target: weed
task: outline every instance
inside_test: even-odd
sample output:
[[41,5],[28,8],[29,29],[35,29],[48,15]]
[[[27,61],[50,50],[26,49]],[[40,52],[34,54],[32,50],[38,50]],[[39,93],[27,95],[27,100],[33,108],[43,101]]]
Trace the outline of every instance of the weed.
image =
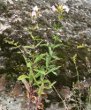
[[[48,78],[49,73],[50,74],[54,74],[57,75],[56,73],[56,69],[57,71],[60,67],[61,66],[57,66],[56,67],[55,62],[60,59],[57,57],[55,51],[54,53],[54,49],[58,46],[53,45],[55,44],[49,43],[45,43],[43,44],[38,45],[42,48],[45,47],[46,47],[48,51],[47,51],[44,53],[39,53],[33,52],[33,53],[28,51],[26,47],[25,46],[22,50],[21,48],[20,50],[23,56],[26,63],[26,65],[28,69],[28,74],[26,75],[24,74],[19,76],[18,80],[21,80],[24,84],[28,92],[30,100],[32,100],[32,98],[33,98],[33,103],[37,102],[36,103],[36,109],[41,107],[38,106],[41,104],[42,104],[42,98],[43,94],[46,94],[45,91],[51,89],[52,87],[55,83],[54,81],[52,84]],[[26,55],[27,54],[30,56],[26,57]],[[31,92],[32,90],[32,94],[30,94]],[[37,97],[35,98],[32,97]],[[30,47],[31,49],[31,46]]]

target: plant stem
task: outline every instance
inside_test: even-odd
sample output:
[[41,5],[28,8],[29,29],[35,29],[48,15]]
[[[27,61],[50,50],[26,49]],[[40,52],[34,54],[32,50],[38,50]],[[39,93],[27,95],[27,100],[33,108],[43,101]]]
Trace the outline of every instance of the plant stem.
[[60,99],[61,99],[64,106],[65,110],[68,110],[68,108],[66,104],[65,100],[63,100],[63,99],[55,87],[53,86],[54,91],[55,91]]

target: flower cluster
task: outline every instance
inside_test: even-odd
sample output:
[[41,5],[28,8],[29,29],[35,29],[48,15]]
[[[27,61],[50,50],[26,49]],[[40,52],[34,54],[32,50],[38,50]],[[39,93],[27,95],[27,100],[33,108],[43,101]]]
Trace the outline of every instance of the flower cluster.
[[[63,10],[68,13],[69,11],[69,7],[66,5],[58,5],[57,7],[53,5],[51,8],[53,12],[59,11]],[[33,17],[37,17],[39,9],[37,5],[33,7],[32,10],[31,16]]]
[[36,5],[35,7],[33,7],[31,16],[34,17],[38,16],[37,15],[37,13],[39,9]]
[[63,5],[61,5],[57,6],[57,7],[53,5],[51,8],[53,12],[58,11],[59,11],[63,10],[68,13],[69,11],[69,7],[66,5],[61,6]]

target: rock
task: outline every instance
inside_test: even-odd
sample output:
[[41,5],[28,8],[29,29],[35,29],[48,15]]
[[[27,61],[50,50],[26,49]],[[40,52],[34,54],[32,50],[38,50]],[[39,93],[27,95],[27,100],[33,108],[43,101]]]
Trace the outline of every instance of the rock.
[[[49,39],[51,39],[53,35],[59,35],[61,39],[65,41],[72,38],[74,42],[73,42],[72,46],[69,42],[70,48],[69,50],[67,46],[68,51],[64,53],[65,49],[67,47],[61,47],[63,48],[62,52],[64,52],[63,55],[67,54],[67,58],[66,56],[64,56],[67,60],[66,62],[73,62],[71,61],[70,60],[74,53],[75,55],[75,51],[73,52],[73,50],[77,48],[74,45],[78,42],[76,41],[80,41],[87,44],[87,45],[91,45],[91,0],[24,0],[15,0],[14,4],[12,1],[14,0],[8,0],[8,4],[6,0],[1,0],[0,3],[0,51],[0,73],[2,69],[7,69],[5,70],[11,73],[21,73],[19,66],[23,62],[24,64],[24,59],[23,61],[21,56],[20,58],[20,54],[16,55],[17,53],[17,49],[13,49],[13,47],[14,47],[12,43],[18,43],[23,46],[32,44],[32,33],[34,37],[35,36],[39,36],[44,39],[42,40],[47,40],[52,41]],[[52,11],[51,7],[54,5],[54,6],[61,5],[61,4],[66,5],[69,7],[69,13],[65,12],[63,20],[59,19],[58,18],[56,13]],[[69,63],[67,67],[67,68],[65,66],[65,61],[63,61],[63,68],[67,69],[71,68],[75,70],[73,71],[68,72],[72,75],[69,77],[76,76],[75,69],[73,66],[73,63]],[[38,17],[37,17],[32,20],[32,18],[31,14],[34,6],[38,6],[39,10]],[[22,92],[18,90],[20,86],[16,84],[14,88],[12,89],[11,94],[15,96],[20,96],[18,95]],[[2,81],[5,81],[4,77],[1,77],[0,82],[0,91],[4,90],[5,88],[5,82]],[[65,74],[61,77],[67,81],[68,77],[68,75],[66,78],[67,71],[63,70],[63,74]],[[57,106],[52,105],[49,109],[59,110],[60,108]],[[82,69],[80,76],[88,71],[86,67],[86,72],[84,72],[84,68],[82,68]],[[55,22],[59,24],[59,26],[57,30],[54,25]],[[5,103],[9,106],[8,97],[7,98],[6,96],[7,100],[4,99]],[[21,110],[19,108],[20,105],[19,104],[17,109]],[[82,62],[80,61],[81,63],[79,64],[82,64],[86,61]],[[10,40],[8,42],[4,41],[6,40]],[[78,54],[80,53],[77,49],[76,52],[79,52]],[[66,53],[71,51],[72,53]],[[15,106],[17,107],[17,106],[18,101]],[[13,107],[13,104],[9,104]],[[2,105],[0,105],[0,106],[2,110]],[[87,51],[84,53],[88,54]],[[82,54],[80,54],[84,56],[86,55]],[[11,103],[14,101],[10,101]],[[67,82],[64,83],[67,84]],[[59,76],[58,77],[61,79]]]
[[13,86],[15,87],[11,89],[13,90],[11,90],[9,95],[15,98],[18,97],[23,96],[22,86],[21,86],[19,82],[16,82],[15,86]]
[[73,37],[77,35],[77,36],[81,37],[77,34],[83,31],[91,29],[91,24],[90,26],[91,22],[91,14],[89,8],[90,10],[91,6],[88,4],[91,4],[91,1],[87,0],[88,1],[84,0],[67,0],[66,4],[69,6],[70,10],[68,14],[69,15],[65,15],[67,16],[66,19],[64,18],[65,19],[62,23],[62,24],[64,28],[64,32],[65,32],[67,37],[70,38],[68,37]]
[[1,76],[0,79],[0,92],[5,90],[5,87],[7,83],[6,76],[6,74],[5,74]]

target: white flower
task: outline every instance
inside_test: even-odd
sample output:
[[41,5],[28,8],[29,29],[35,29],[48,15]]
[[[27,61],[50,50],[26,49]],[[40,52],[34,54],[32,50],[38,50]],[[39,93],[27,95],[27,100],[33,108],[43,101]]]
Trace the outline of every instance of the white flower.
[[9,28],[10,28],[12,27],[8,24],[4,24],[4,25],[0,23],[0,34],[4,33],[2,32]]
[[53,5],[51,8],[54,13],[56,10],[57,10],[55,6]]
[[15,3],[11,0],[7,0],[10,4],[14,4]]
[[39,9],[36,5],[35,7],[33,7],[31,15],[32,17],[36,17],[37,15],[37,13]]
[[33,6],[33,11],[36,11],[36,13],[39,9],[36,5],[34,8]]
[[33,10],[31,16],[34,17],[36,17],[37,13],[34,11]]
[[63,9],[68,13],[69,11],[69,7],[67,5],[63,5]]

